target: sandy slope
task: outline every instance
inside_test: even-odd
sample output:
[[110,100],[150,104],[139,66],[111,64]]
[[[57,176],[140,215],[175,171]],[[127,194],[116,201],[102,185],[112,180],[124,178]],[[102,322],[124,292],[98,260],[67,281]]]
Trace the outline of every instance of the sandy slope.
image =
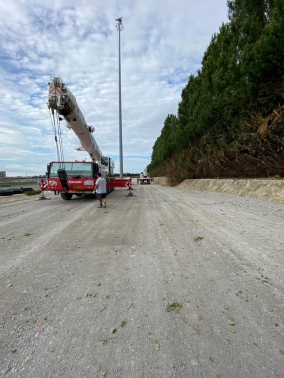
[[[199,179],[191,180],[193,179],[184,180],[179,186],[194,190],[214,192],[231,194],[245,197],[261,199],[278,203],[284,203],[284,179],[275,179],[270,179],[203,179]],[[155,178],[155,183],[162,185],[167,186],[167,179],[164,177]]]

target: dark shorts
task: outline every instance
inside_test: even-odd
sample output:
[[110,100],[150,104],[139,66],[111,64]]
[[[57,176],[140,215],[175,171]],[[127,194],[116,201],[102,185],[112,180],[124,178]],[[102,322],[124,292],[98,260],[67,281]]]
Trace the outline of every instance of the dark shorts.
[[101,200],[102,198],[106,198],[106,193],[97,193],[96,195],[98,200]]

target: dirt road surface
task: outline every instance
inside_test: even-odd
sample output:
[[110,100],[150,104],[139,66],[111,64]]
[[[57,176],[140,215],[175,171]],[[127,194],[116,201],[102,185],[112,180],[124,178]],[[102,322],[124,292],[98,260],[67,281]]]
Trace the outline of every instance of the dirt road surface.
[[99,209],[94,199],[76,197],[70,201],[63,201],[60,197],[48,194],[49,201],[15,195],[1,200],[0,207],[0,377],[50,378],[59,377],[183,378],[284,377],[284,289],[283,285],[284,265],[284,204],[217,193],[202,192],[182,187],[171,188],[158,185],[134,186],[134,196],[127,196],[124,189],[117,189],[107,197],[107,209]]

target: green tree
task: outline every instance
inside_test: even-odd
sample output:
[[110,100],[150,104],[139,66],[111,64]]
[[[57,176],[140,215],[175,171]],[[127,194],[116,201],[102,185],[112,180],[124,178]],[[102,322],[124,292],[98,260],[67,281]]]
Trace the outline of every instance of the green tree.
[[280,174],[284,174],[284,24],[284,0],[228,0],[229,23],[221,25],[219,32],[214,34],[202,60],[202,67],[196,76],[190,75],[187,85],[182,89],[181,100],[178,106],[177,117],[169,114],[166,119],[160,135],[154,144],[152,160],[147,171],[168,172],[175,182],[186,177],[223,177]]

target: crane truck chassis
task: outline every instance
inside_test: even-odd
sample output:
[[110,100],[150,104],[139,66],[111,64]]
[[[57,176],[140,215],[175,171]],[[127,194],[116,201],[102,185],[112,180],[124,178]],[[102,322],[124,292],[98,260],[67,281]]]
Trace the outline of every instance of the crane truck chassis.
[[[53,161],[48,164],[46,173],[47,179],[47,189],[54,192],[55,195],[60,194],[62,199],[70,201],[73,195],[80,196],[93,194],[98,173],[100,170],[99,164],[92,162],[59,162]],[[113,176],[106,176],[105,178],[107,182],[107,194],[113,191],[115,187],[123,187],[130,190],[128,182],[132,179],[117,179]]]

